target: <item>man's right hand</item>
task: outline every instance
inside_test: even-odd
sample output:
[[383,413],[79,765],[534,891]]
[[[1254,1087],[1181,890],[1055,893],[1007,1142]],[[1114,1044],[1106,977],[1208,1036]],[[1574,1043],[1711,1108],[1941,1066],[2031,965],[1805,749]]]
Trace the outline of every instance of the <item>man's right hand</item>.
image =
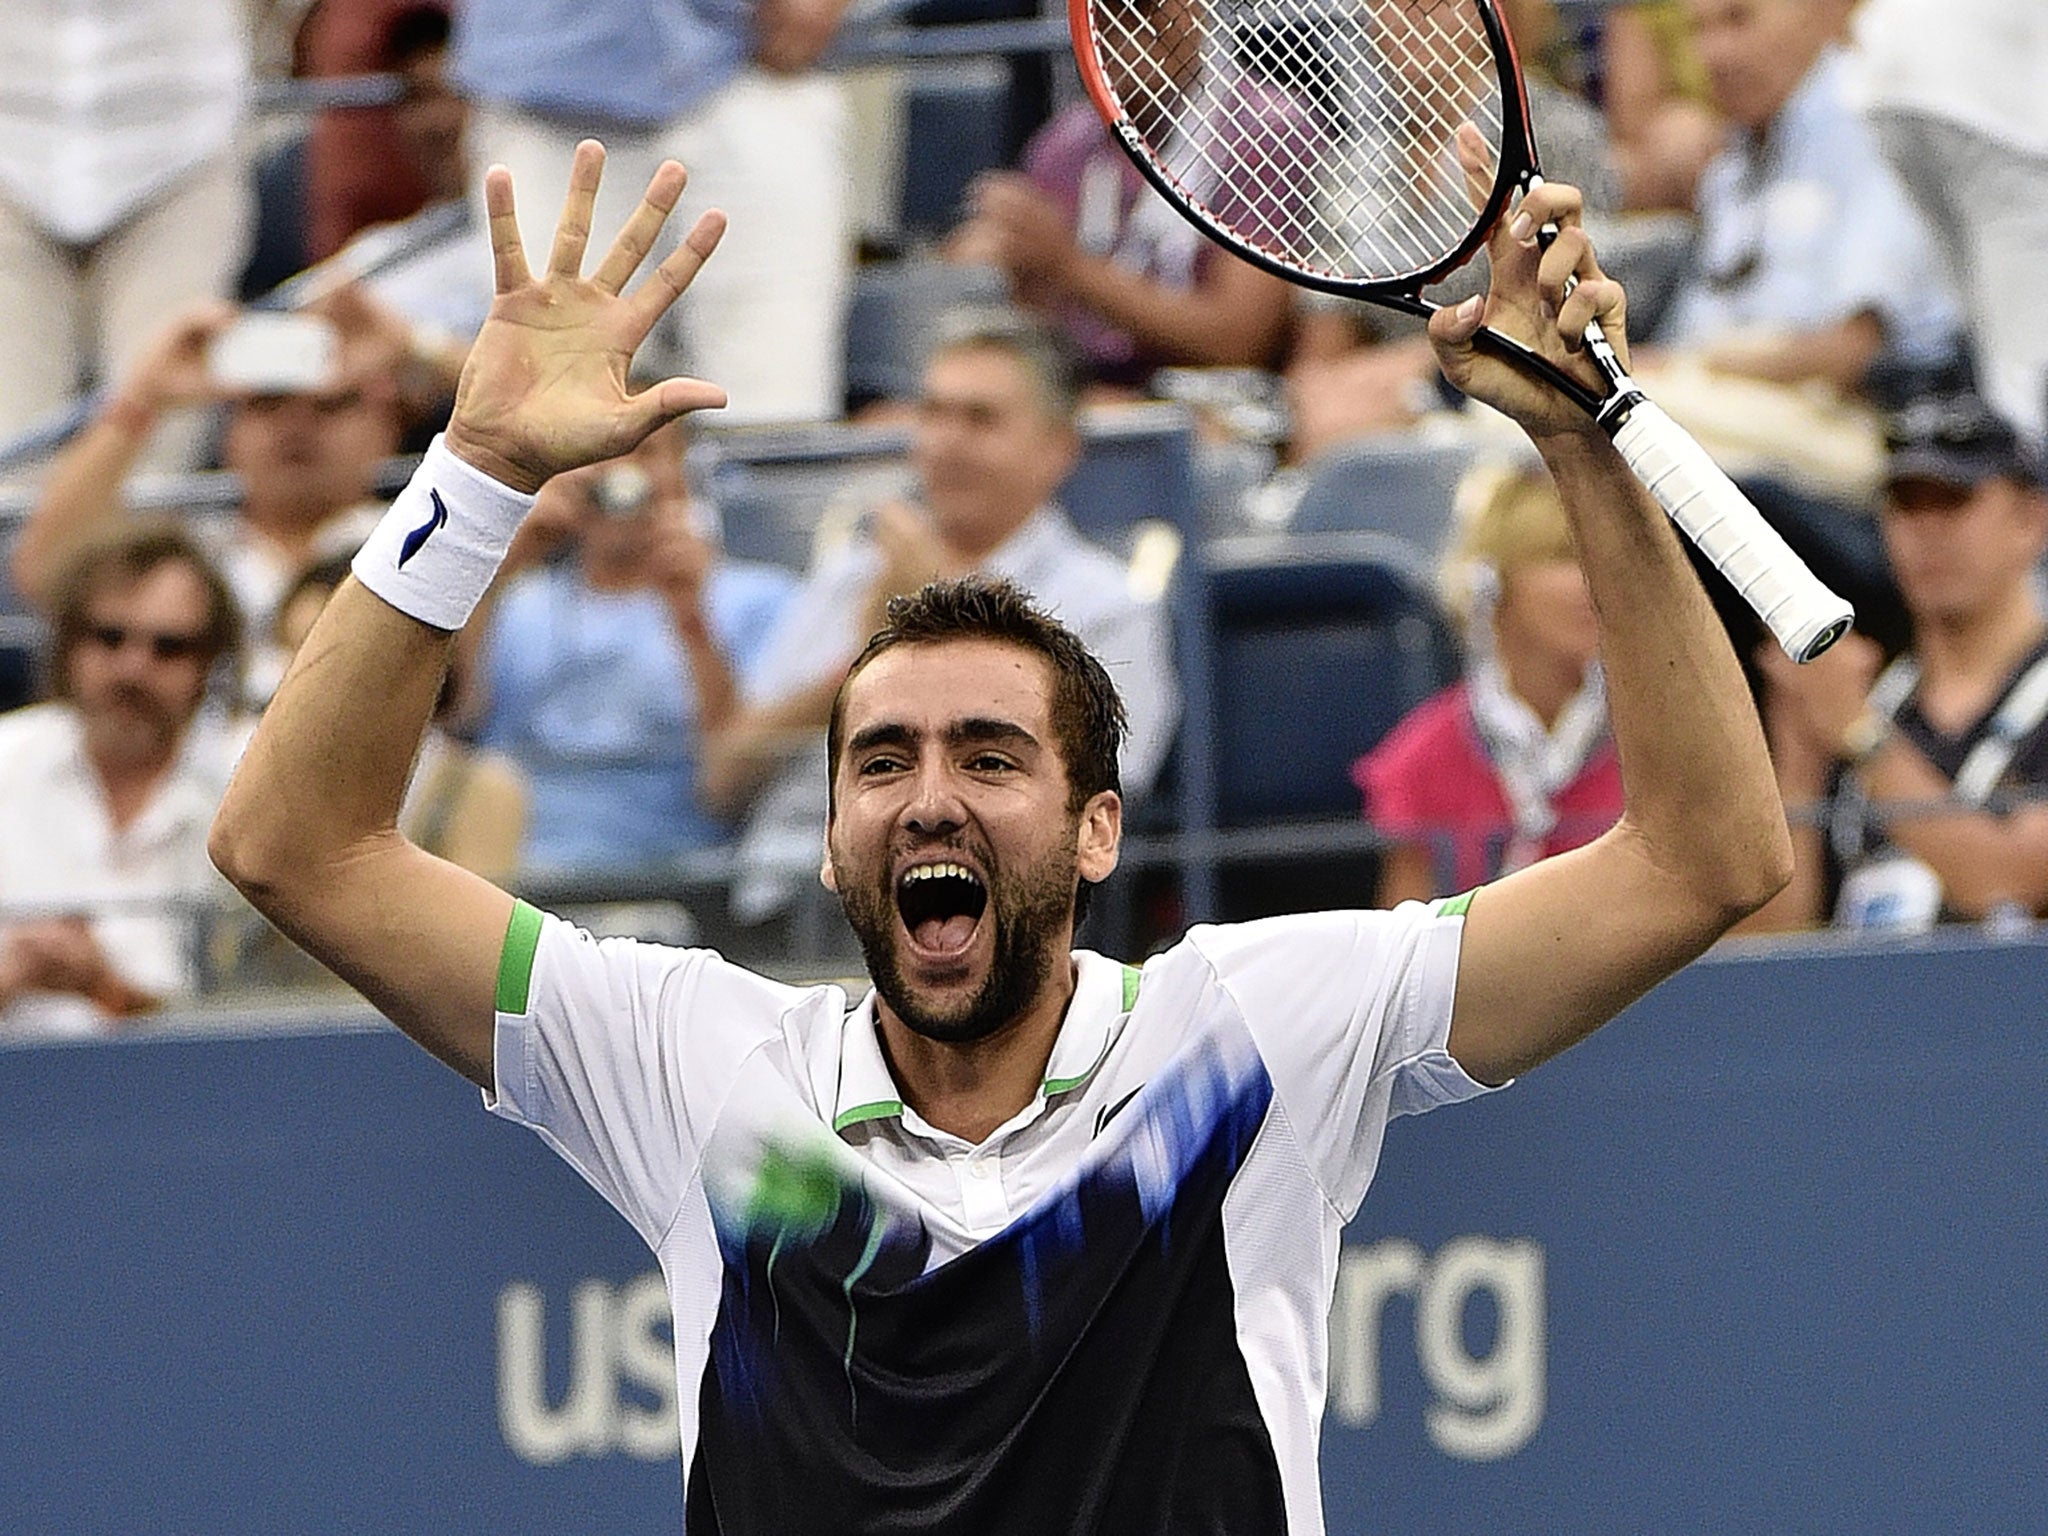
[[600,145],[587,139],[577,147],[566,201],[546,268],[538,278],[530,272],[517,227],[510,173],[495,165],[486,175],[485,188],[495,266],[496,298],[464,368],[445,442],[457,456],[514,489],[531,494],[556,473],[625,454],[657,427],[690,411],[724,405],[724,390],[702,381],[675,377],[633,395],[627,391],[632,355],[664,312],[685,291],[724,233],[725,216],[713,210],[702,216],[681,244],[633,294],[623,293],[680,197],[687,176],[680,164],[663,162],[641,202],[590,277],[580,275],[605,156]]

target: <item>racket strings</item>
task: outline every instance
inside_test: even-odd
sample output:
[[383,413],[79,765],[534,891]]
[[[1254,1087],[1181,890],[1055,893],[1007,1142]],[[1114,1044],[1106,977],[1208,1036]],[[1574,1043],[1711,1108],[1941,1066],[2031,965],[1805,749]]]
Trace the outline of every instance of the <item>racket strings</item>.
[[1095,47],[1107,81],[1143,151],[1207,220],[1285,264],[1318,276],[1384,282],[1437,267],[1466,241],[1476,218],[1454,150],[1458,125],[1471,120],[1497,156],[1503,137],[1503,105],[1492,46],[1473,0],[1090,0]]

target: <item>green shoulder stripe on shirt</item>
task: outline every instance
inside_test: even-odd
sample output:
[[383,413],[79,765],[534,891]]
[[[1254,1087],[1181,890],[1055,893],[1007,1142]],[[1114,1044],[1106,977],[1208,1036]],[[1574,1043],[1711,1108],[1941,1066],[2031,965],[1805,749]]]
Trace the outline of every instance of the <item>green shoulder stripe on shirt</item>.
[[1437,906],[1435,916],[1453,916],[1462,917],[1466,915],[1473,899],[1477,892],[1477,888],[1441,901]]
[[1143,974],[1138,968],[1125,964],[1123,970],[1122,1010],[1127,1013],[1132,1010],[1136,1002]]
[[541,911],[523,901],[516,901],[502,947],[496,990],[496,1008],[499,1013],[511,1016],[522,1016],[528,1011],[531,976],[543,919]]
[[853,1107],[837,1115],[833,1122],[833,1130],[837,1132],[857,1123],[880,1118],[900,1116],[905,1108],[900,1101],[889,1100],[874,1102]]

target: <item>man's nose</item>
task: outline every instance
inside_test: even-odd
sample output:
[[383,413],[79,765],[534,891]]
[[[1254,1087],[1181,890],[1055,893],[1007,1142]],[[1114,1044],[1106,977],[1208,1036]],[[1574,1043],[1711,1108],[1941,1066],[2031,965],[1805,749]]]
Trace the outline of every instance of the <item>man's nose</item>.
[[934,835],[952,831],[964,824],[965,812],[958,790],[957,780],[942,757],[936,755],[921,763],[913,781],[912,793],[904,809],[903,820],[906,827],[926,835]]

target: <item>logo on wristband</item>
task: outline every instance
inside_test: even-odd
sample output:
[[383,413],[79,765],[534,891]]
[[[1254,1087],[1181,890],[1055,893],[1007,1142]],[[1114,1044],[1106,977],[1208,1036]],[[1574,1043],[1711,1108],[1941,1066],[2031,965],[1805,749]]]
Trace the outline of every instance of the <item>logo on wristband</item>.
[[429,493],[432,504],[432,511],[428,519],[417,528],[408,533],[402,542],[397,564],[401,569],[448,520],[448,511],[437,490],[430,489]]

